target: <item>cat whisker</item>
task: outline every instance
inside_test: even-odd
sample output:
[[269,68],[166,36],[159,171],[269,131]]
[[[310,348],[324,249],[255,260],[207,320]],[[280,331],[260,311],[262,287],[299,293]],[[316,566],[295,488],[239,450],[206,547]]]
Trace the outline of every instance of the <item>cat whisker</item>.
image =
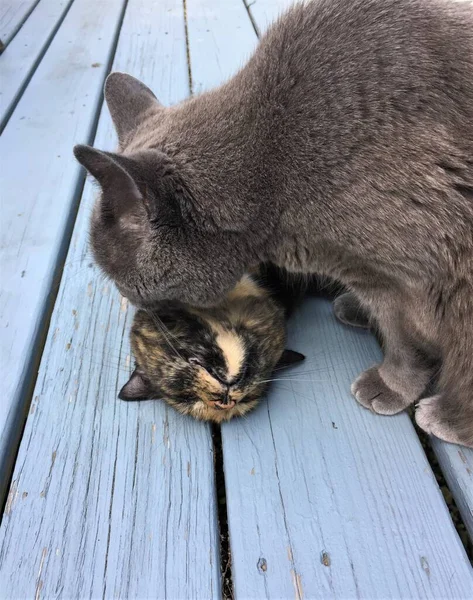
[[325,379],[315,379],[293,378],[272,378],[274,379],[270,379],[258,381],[258,384],[267,383],[269,383],[281,381],[289,381],[304,382],[321,383],[327,380]]
[[149,312],[149,314],[153,320],[160,330],[164,337],[166,342],[169,346],[175,353],[178,357],[184,360],[182,356],[178,351],[176,347],[174,346],[170,340],[170,337],[172,337],[172,334],[159,317],[153,312]]

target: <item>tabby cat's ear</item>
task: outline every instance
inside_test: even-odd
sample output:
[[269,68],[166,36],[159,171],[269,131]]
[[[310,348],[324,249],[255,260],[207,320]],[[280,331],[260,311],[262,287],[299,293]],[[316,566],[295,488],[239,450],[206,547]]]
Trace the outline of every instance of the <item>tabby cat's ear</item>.
[[296,364],[305,360],[305,356],[298,352],[289,349],[285,349],[281,357],[276,366],[277,369],[282,369]]
[[145,114],[161,106],[152,91],[142,83],[133,77],[124,73],[114,72],[109,75],[106,81],[104,91],[105,99],[111,115],[119,140],[120,145],[122,145],[129,133],[136,129],[142,120]]
[[85,145],[78,145],[74,147],[74,154],[76,158],[98,182],[102,188],[104,208],[114,213],[121,208],[124,211],[129,210],[134,201],[142,200],[142,195],[132,177],[118,160],[122,163],[127,159],[120,157],[116,157],[111,153],[107,153]]
[[129,380],[122,388],[118,395],[119,399],[128,401],[133,400],[153,399],[153,391],[148,381],[135,369]]

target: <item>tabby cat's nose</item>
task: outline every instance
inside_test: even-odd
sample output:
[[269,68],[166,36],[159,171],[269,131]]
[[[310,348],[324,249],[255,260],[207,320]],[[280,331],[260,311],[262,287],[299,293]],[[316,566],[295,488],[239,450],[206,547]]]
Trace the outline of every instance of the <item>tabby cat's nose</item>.
[[233,401],[230,397],[230,390],[229,385],[225,385],[225,392],[223,398],[220,400],[215,402],[215,404],[218,408],[225,409],[229,409],[234,407],[235,405],[235,401]]
[[234,400],[231,400],[227,398],[226,398],[221,401],[217,401],[215,402],[215,406],[220,409],[227,410],[234,408],[235,404],[236,404]]

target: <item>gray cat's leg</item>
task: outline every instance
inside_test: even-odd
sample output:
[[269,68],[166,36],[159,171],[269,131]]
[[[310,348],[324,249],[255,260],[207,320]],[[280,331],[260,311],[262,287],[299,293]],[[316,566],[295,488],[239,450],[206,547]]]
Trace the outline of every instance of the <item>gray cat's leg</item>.
[[361,304],[357,297],[351,292],[345,292],[336,298],[333,303],[333,308],[335,316],[341,323],[355,327],[368,328],[370,327],[370,317],[368,312]]
[[357,401],[365,407],[379,414],[392,415],[400,412],[419,399],[437,370],[437,361],[424,349],[409,336],[409,329],[400,314],[397,307],[391,303],[385,303],[380,306],[374,306],[375,317],[383,339],[384,357],[383,363],[373,367],[362,373],[351,386],[351,390]]
[[445,325],[442,330],[442,342],[443,348],[442,367],[438,384],[439,394],[422,400],[418,404],[415,415],[417,423],[424,431],[448,442],[460,444],[473,448],[473,288],[471,289],[455,290],[454,294],[449,297]]

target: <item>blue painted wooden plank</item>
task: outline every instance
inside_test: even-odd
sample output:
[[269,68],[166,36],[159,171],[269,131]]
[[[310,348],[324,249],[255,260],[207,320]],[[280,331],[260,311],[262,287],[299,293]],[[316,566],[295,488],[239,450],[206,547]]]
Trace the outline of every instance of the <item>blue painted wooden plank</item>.
[[[117,392],[128,377],[131,365],[128,337],[132,316],[127,304],[94,268],[88,248],[88,221],[96,191],[88,181],[84,191],[40,369],[32,405],[20,451],[0,535],[0,588],[7,597],[117,598],[220,598],[219,557],[211,437],[209,427],[177,414],[160,402],[126,403],[117,400]],[[189,93],[182,2],[178,0],[162,0],[157,11],[153,0],[129,0],[112,68],[142,77],[166,105],[186,97]],[[102,110],[95,145],[112,149],[116,143],[107,109]]]
[[0,91],[0,132],[2,129],[18,98],[55,32],[58,25],[71,4],[73,0],[42,0],[35,8],[21,29],[0,57],[0,80],[2,84]]
[[[385,418],[373,415],[358,406],[349,393],[351,380],[364,368],[381,357],[375,341],[364,332],[346,330],[334,322],[329,306],[322,302],[310,302],[293,324],[292,345],[309,356],[306,363],[272,390],[268,401],[251,417],[225,425],[222,430],[233,575],[236,598],[356,598],[468,598],[473,591],[473,574],[418,438],[407,415]],[[245,41],[235,24],[242,22],[233,15],[231,20],[216,0],[189,0],[187,6],[192,75],[197,91],[211,87],[232,74],[256,42],[248,21]],[[261,31],[289,2],[257,2],[251,8]]]
[[389,418],[375,415],[357,405],[350,393],[350,383],[357,374],[381,357],[376,342],[368,333],[344,327],[335,322],[329,302],[311,299],[291,323],[289,345],[306,354],[307,362],[275,383],[266,402],[247,420],[230,423],[223,428],[224,458],[228,511],[236,598],[290,597],[329,598],[438,598],[455,600],[471,598],[473,593],[473,572],[428,463],[408,416],[404,414]]
[[432,437],[432,445],[440,464],[450,490],[455,500],[467,529],[473,540],[473,450],[453,444],[448,444],[436,438]]
[[38,355],[37,350],[43,334],[44,318],[51,306],[56,290],[55,274],[64,257],[75,214],[79,190],[83,176],[70,153],[75,140],[89,138],[94,128],[103,82],[120,21],[125,0],[75,0],[72,6],[0,137],[0,154],[2,165],[0,175],[2,227],[0,233],[0,261],[2,277],[0,296],[0,354],[3,400],[0,406],[0,500],[5,491],[20,435]]
[[0,4],[0,38],[6,47],[18,30],[26,20],[33,9],[38,4],[39,0],[2,0]]
[[[193,92],[197,94],[204,90],[218,85],[244,65],[256,45],[257,39],[246,9],[241,0],[228,0],[223,4],[215,1],[203,0],[187,0],[187,8],[188,30],[190,49]],[[204,59],[208,56],[209,63]]]
[[295,0],[244,0],[247,6],[253,20],[259,32],[264,32],[269,25],[282,14],[292,5],[295,4]]

